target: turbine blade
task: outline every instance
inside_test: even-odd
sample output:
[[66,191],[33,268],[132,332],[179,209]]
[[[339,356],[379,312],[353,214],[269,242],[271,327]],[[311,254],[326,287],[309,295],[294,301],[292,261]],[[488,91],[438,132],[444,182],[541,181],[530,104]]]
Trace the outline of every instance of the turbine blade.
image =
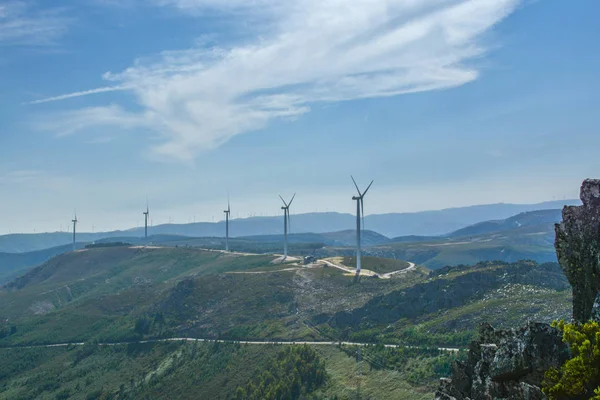
[[362,196],[366,195],[366,194],[370,188],[374,181],[372,180],[368,187],[367,188],[362,195]]
[[286,207],[288,207],[287,203],[285,201],[282,197],[283,196],[279,195],[280,199],[281,199],[285,206]]
[[362,195],[359,189],[357,184],[352,175],[351,176],[352,180],[356,188],[359,195],[360,196]]
[[289,207],[286,211],[287,211],[288,227],[288,234],[291,233],[291,220],[289,211]]
[[291,206],[292,203],[295,197],[296,193],[294,193],[294,194],[290,201],[288,205],[288,207]]

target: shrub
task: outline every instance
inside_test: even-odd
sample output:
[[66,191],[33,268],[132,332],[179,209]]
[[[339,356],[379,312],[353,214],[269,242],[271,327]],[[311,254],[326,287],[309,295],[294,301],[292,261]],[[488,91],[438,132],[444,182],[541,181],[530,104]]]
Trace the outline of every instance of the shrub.
[[317,389],[325,383],[326,375],[324,363],[314,349],[306,345],[286,349],[278,353],[277,359],[272,361],[265,369],[257,371],[254,379],[249,380],[244,387],[238,387],[235,394],[236,399],[263,400],[277,400],[281,399],[294,400],[299,399],[304,394],[310,393]]
[[568,324],[561,320],[552,324],[563,332],[563,341],[570,345],[573,357],[558,369],[552,368],[545,373],[543,385],[543,390],[550,400],[557,399],[583,399],[600,400],[600,328],[597,322],[590,322],[583,324]]

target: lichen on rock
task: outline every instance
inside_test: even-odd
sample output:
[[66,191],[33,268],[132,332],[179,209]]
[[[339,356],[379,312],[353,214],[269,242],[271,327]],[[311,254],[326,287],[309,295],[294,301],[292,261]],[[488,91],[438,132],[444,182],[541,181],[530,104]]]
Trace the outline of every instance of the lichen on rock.
[[559,263],[564,271],[572,287],[573,293],[573,319],[578,322],[583,323],[591,318],[595,300],[600,292],[600,179],[587,179],[582,184],[580,194],[583,206],[565,206],[562,213],[563,221],[555,226],[556,237],[555,246]]
[[546,324],[531,322],[519,330],[496,330],[488,324],[481,324],[479,331],[479,338],[471,344],[467,361],[463,363],[455,363],[452,376],[441,381],[435,399],[440,400],[478,400],[497,399],[514,400],[527,399],[534,400],[547,398],[540,389],[544,373],[548,368],[560,366],[571,357],[568,345],[562,341],[561,331]]
[[593,307],[591,315],[591,320],[595,321],[599,323],[600,323],[600,292],[597,296],[595,301]]

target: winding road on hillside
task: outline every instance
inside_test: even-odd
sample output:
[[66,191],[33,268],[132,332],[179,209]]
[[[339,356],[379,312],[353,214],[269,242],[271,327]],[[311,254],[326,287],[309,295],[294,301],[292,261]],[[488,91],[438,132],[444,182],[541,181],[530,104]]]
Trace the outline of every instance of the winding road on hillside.
[[395,275],[403,274],[407,273],[416,269],[416,264],[408,261],[406,262],[410,265],[407,268],[400,270],[387,273],[379,276],[383,278],[384,279],[388,279]]
[[[341,270],[349,274],[355,275],[355,269],[334,263],[327,260],[319,260],[319,262],[303,267],[298,264],[290,264],[290,267],[282,269],[261,271],[237,271],[225,272],[228,274],[265,274],[290,271],[296,271],[305,268],[317,268],[323,264]],[[408,261],[409,266],[403,269],[382,274],[376,273],[372,271],[365,269],[361,271],[361,276],[376,276],[381,279],[389,279],[393,276],[407,273],[416,269],[416,264]]]
[[[394,275],[408,273],[408,272],[416,269],[416,264],[411,262],[406,261],[409,265],[408,267],[400,270],[389,272],[390,273],[379,274],[369,270],[364,269],[361,271],[361,275],[368,276],[376,276],[382,279],[390,279]],[[333,263],[327,260],[319,260],[323,263],[331,267],[336,268],[351,274],[355,274],[356,269]]]
[[[377,345],[376,343],[367,343],[340,341],[261,341],[239,340],[206,339],[200,338],[167,338],[165,339],[155,339],[127,342],[118,342],[96,343],[97,346],[117,346],[135,344],[143,344],[167,342],[190,342],[244,344],[247,345],[294,345],[329,346],[345,345],[346,346],[359,346],[363,347]],[[75,346],[85,346],[86,342],[75,342],[71,343],[58,343],[39,345],[32,345],[14,346],[0,347],[0,350],[5,349],[21,349],[44,348],[51,348]],[[432,347],[415,346],[392,344],[384,344],[383,346],[387,348],[430,348]],[[437,351],[441,351],[455,353],[462,350],[458,348],[442,347],[437,347]]]

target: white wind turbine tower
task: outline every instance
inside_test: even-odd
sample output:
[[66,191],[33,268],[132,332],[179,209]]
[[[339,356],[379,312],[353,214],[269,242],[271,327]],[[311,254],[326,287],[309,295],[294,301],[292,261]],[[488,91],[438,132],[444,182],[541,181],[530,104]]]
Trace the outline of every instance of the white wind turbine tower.
[[147,200],[147,208],[145,212],[143,213],[145,220],[145,242],[147,242],[148,236],[148,227],[149,215],[149,211],[148,198]]
[[357,263],[356,275],[359,276],[361,269],[361,215],[363,219],[363,229],[364,227],[364,197],[373,183],[373,180],[362,194],[360,190],[353,177],[351,177],[359,195],[351,198],[357,202],[357,248],[356,265]]
[[284,253],[283,260],[287,259],[288,253],[288,238],[287,240],[288,232],[288,225],[291,226],[290,219],[289,209],[295,197],[295,193],[289,202],[290,203],[286,203],[284,199],[279,195],[280,198],[284,204],[284,206],[280,208],[284,210]]
[[76,211],[74,213],[74,219],[72,220],[73,226],[73,251],[75,251],[76,237],[76,226],[78,222]]
[[228,253],[229,249],[229,222],[230,212],[230,208],[229,195],[228,197],[228,209],[224,211],[226,218],[226,240],[225,249]]

